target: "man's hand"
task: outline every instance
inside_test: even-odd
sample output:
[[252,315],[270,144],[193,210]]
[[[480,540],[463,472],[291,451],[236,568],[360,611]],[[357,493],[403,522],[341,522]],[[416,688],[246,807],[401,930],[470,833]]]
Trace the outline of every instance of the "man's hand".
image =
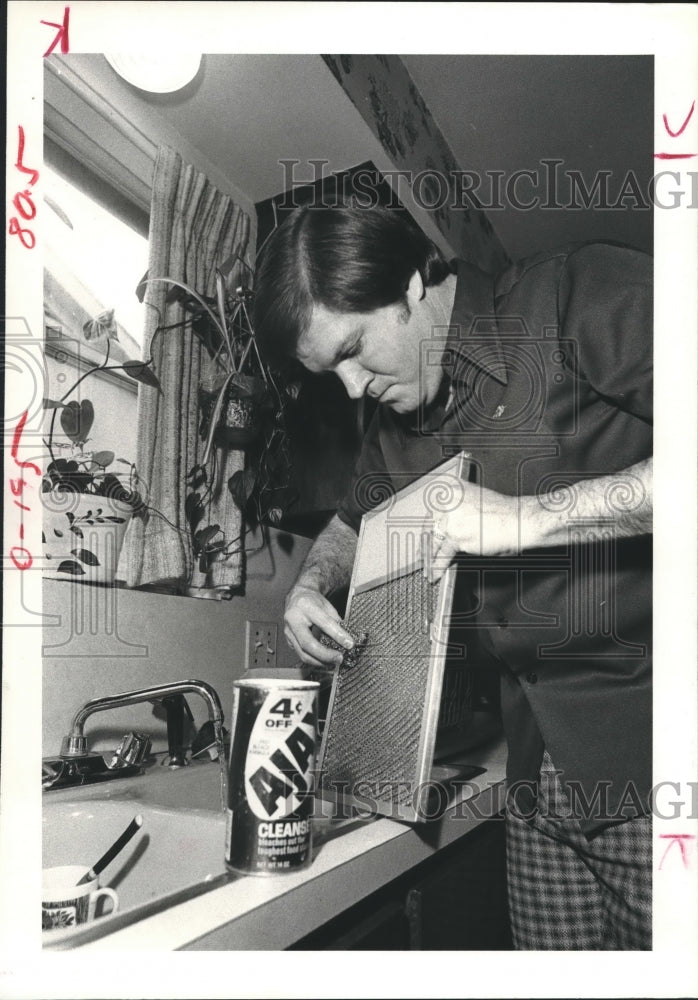
[[338,623],[340,619],[335,607],[323,596],[347,586],[350,580],[357,541],[357,534],[335,515],[326,528],[320,533],[306,559],[296,583],[287,596],[285,610],[285,636],[289,645],[305,663],[315,666],[332,666],[340,664],[342,655],[319,643],[311,631],[313,625],[348,649],[353,647],[353,639]]
[[561,486],[553,493],[519,497],[504,495],[475,484],[461,483],[458,505],[453,509],[437,515],[424,527],[422,551],[424,572],[431,579],[440,579],[455,555],[461,552],[476,556],[494,556],[515,555],[526,549],[570,544],[570,531],[595,533],[598,527],[613,530],[617,537],[629,537],[652,533],[652,458],[618,472]]
[[297,584],[288,595],[285,608],[285,636],[290,646],[305,663],[315,666],[328,667],[338,666],[342,661],[342,654],[325,646],[316,639],[310,628],[315,626],[346,648],[351,649],[354,643],[351,637],[339,624],[340,619],[333,605],[315,589]]
[[519,526],[520,498],[504,495],[472,483],[462,483],[460,487],[460,502],[455,509],[438,515],[424,533],[423,558],[425,574],[435,580],[441,577],[456,554],[461,552],[479,556],[512,555],[520,550]]

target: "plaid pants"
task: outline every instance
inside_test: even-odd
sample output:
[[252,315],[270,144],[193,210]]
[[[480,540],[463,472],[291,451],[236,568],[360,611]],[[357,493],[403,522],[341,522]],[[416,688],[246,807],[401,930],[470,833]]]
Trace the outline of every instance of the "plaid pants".
[[507,868],[509,907],[514,947],[520,950],[651,950],[652,899],[652,864],[651,817],[647,816],[617,824],[588,839],[574,818],[545,818],[557,816],[569,817],[570,804],[557,775],[546,774],[555,770],[546,751],[541,769],[537,815],[529,822],[511,812],[507,813]]

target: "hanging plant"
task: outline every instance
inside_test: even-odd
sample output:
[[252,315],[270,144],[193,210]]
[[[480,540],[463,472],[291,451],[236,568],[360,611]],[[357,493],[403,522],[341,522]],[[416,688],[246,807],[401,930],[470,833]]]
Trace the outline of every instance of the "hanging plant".
[[179,303],[186,313],[185,321],[169,327],[159,327],[154,336],[167,335],[184,328],[190,329],[204,347],[217,374],[211,388],[199,387],[199,433],[203,443],[200,461],[188,474],[185,513],[193,550],[200,571],[205,574],[215,562],[242,550],[242,537],[228,538],[219,523],[207,523],[207,513],[218,469],[217,452],[221,449],[244,451],[245,465],[228,479],[227,488],[248,525],[278,524],[298,496],[291,486],[291,464],[285,420],[286,407],[297,397],[298,385],[283,379],[266,364],[259,353],[248,309],[254,292],[243,284],[227,292],[225,275],[230,274],[240,258],[236,256],[228,260],[216,273],[216,292],[214,297],[204,296],[184,282],[166,277],[145,277],[136,291],[142,302],[147,284],[164,284],[170,287],[165,301]]

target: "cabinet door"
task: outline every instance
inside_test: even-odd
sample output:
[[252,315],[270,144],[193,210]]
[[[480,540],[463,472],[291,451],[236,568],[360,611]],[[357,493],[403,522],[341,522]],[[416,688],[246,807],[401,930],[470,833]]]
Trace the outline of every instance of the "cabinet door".
[[409,928],[403,905],[394,901],[383,905],[373,914],[360,920],[352,927],[324,946],[332,950],[369,950],[374,951],[409,950]]
[[414,950],[510,950],[512,946],[508,915],[506,884],[505,827],[504,820],[495,820],[483,824],[463,841],[456,852],[438,864],[425,877],[410,888],[407,894],[406,910],[410,929],[410,947]]
[[410,950],[410,933],[404,905],[404,896],[391,897],[389,892],[379,891],[293,945],[287,950],[330,950],[334,951],[355,950],[387,951],[394,950]]

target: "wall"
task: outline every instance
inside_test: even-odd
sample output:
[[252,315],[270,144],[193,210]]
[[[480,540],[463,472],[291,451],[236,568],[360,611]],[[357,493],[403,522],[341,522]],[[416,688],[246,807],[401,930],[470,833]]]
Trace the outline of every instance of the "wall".
[[[229,727],[233,680],[242,675],[244,667],[246,619],[279,622],[278,665],[293,666],[296,662],[283,637],[281,626],[284,599],[312,542],[270,529],[271,547],[249,557],[246,596],[223,602],[150,594],[124,589],[93,587],[66,581],[45,580],[43,590],[44,633],[43,638],[43,756],[57,753],[76,710],[90,698],[142,688],[157,683],[195,678],[211,683],[219,693]],[[135,729],[155,735],[154,748],[165,749],[165,722],[154,718],[151,705],[145,704],[92,717],[86,728],[90,748],[113,750],[123,733]],[[203,703],[197,696],[187,698],[199,726],[207,717]],[[250,548],[259,540],[250,537]]]
[[[428,55],[412,53],[401,58],[436,120],[458,163],[470,172],[471,197],[477,197],[512,259],[529,256],[567,242],[600,239],[616,240],[652,253],[654,216],[647,188],[654,173],[654,58],[650,55]],[[590,193],[599,184],[587,207],[579,187],[573,189],[571,176]]]
[[[396,168],[409,174],[408,186],[416,203],[424,209],[455,254],[488,271],[496,271],[506,262],[507,256],[487,215],[476,207],[465,207],[457,212],[449,211],[445,204],[457,202],[455,179],[459,166],[448,143],[404,64],[397,55],[323,55],[329,68],[376,136]],[[403,196],[403,203],[413,211],[411,201]]]

